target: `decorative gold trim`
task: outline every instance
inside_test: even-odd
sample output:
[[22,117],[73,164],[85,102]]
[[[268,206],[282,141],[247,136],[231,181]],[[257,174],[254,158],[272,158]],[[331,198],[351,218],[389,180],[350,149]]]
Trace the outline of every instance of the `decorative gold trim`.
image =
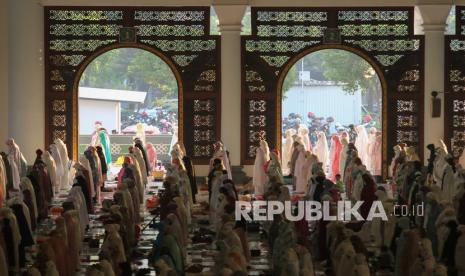
[[324,45],[320,45],[311,47],[306,49],[289,59],[282,69],[278,77],[276,107],[276,126],[278,126],[277,130],[276,143],[278,149],[281,149],[282,139],[282,86],[288,72],[295,63],[305,56],[318,51],[328,49],[336,49],[345,50],[359,56],[369,63],[374,69],[381,82],[382,90],[382,168],[382,177],[384,181],[388,177],[387,171],[388,167],[387,160],[387,114],[388,100],[387,96],[388,88],[384,73],[378,63],[371,58],[370,55],[360,50],[350,46],[342,44],[328,44]]
[[78,156],[79,133],[78,129],[79,123],[78,110],[78,89],[80,80],[83,73],[89,64],[97,57],[111,50],[122,48],[138,48],[150,52],[163,60],[170,68],[177,80],[178,92],[178,139],[183,142],[184,134],[184,92],[182,78],[176,66],[167,56],[157,49],[138,43],[116,43],[102,48],[93,52],[90,56],[86,57],[79,67],[74,78],[72,94],[72,138],[73,142],[72,149],[72,157],[76,159]]

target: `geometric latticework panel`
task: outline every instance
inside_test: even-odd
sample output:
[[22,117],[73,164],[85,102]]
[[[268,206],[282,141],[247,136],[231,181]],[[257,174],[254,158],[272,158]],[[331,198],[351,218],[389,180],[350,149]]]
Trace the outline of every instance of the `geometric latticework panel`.
[[[220,104],[219,61],[220,37],[209,35],[210,7],[171,8],[159,7],[111,7],[106,8],[90,7],[45,7],[45,11],[46,55],[45,86],[46,96],[46,143],[51,144],[55,138],[63,138],[74,158],[77,153],[77,128],[78,124],[77,111],[77,84],[83,70],[97,56],[109,50],[120,47],[137,47],[150,51],[166,61],[177,77],[179,92],[179,137],[183,140],[189,155],[199,163],[204,163],[211,157],[211,145],[219,139],[220,131],[219,108]],[[135,28],[136,41],[132,43],[120,42],[120,27]]]
[[457,35],[452,35],[446,36],[445,43],[446,54],[445,67],[445,111],[444,122],[445,142],[450,149],[452,154],[457,157],[461,155],[465,145],[465,32],[464,28],[465,24],[465,8],[456,6],[456,31]]
[[[280,86],[290,66],[301,57],[313,51],[326,48],[338,48],[351,51],[367,59],[377,70],[384,83],[383,92],[383,171],[386,176],[387,162],[393,156],[392,147],[400,141],[416,147],[421,157],[423,150],[423,65],[424,61],[423,36],[413,36],[413,8],[409,7],[369,8],[252,8],[252,35],[242,37],[242,96],[245,101],[242,108],[242,163],[251,164],[254,159],[255,149],[261,139],[266,139],[271,148],[279,148],[281,143],[281,95]],[[324,33],[327,28],[339,29],[341,36],[341,43],[328,45],[323,43]]]
[[461,155],[465,147],[465,59],[465,7],[461,6],[456,6],[456,35],[450,35],[446,36],[445,43],[446,54],[445,61],[445,99],[444,134],[445,142],[450,149],[452,154],[457,157]]

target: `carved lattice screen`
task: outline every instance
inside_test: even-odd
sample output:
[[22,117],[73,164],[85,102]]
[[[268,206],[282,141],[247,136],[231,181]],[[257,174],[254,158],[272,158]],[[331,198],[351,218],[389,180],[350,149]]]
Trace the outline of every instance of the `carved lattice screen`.
[[[252,165],[258,140],[266,138],[271,148],[280,147],[281,141],[281,83],[289,67],[305,54],[324,48],[340,48],[355,52],[369,60],[378,72],[383,83],[383,175],[387,173],[387,162],[392,156],[392,147],[401,141],[417,148],[421,156],[423,151],[423,66],[424,60],[423,37],[413,35],[413,8],[381,8],[377,9],[357,8],[252,8],[252,35],[242,38],[242,98],[244,103],[242,113],[242,163]],[[325,28],[340,28],[342,44],[328,45],[322,44]]]
[[465,7],[456,7],[456,35],[448,35],[445,39],[445,47],[446,51],[445,62],[445,101],[444,120],[445,144],[451,149],[451,153],[455,156],[460,156],[465,146],[465,23]]
[[[213,142],[220,138],[220,84],[219,79],[220,73],[219,56],[220,42],[219,37],[209,36],[210,7],[165,8],[125,7],[46,7],[45,12],[45,47],[46,65],[45,69],[46,113],[46,143],[51,144],[55,138],[63,138],[72,154],[76,158],[78,138],[77,87],[80,76],[86,65],[97,56],[109,50],[120,47],[137,47],[150,51],[164,59],[173,70],[178,79],[179,95],[179,136],[183,139],[188,152],[198,163],[205,163],[211,155]],[[119,31],[121,27],[135,27],[137,36],[135,43],[119,43]]]

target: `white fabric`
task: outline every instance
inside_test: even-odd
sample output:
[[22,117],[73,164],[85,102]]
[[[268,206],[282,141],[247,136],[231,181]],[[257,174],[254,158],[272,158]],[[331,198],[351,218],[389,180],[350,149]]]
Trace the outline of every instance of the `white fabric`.
[[325,172],[326,170],[329,159],[329,150],[327,141],[326,136],[324,132],[319,132],[318,134],[318,138],[314,151],[318,159],[318,161],[322,163],[322,167]]
[[294,141],[293,136],[297,132],[293,129],[287,129],[285,135],[285,140],[283,144],[282,151],[282,164],[283,174],[288,174],[289,172],[289,163],[291,159],[292,153],[292,146]]
[[371,173],[374,169],[375,157],[374,155],[375,153],[376,139],[376,134],[377,130],[375,127],[371,127],[368,134],[367,153],[368,157],[366,165],[368,171],[369,170]]
[[193,203],[192,192],[189,178],[186,171],[183,166],[179,169],[177,169],[178,173],[179,180],[178,182],[180,194],[181,195],[183,196],[185,205],[188,209],[190,213],[190,211],[193,207]]
[[42,156],[42,161],[46,164],[49,175],[53,188],[55,194],[58,194],[60,190],[60,184],[59,186],[61,179],[57,179],[57,167],[54,159],[52,155],[47,151],[45,151]]
[[306,151],[311,151],[312,149],[311,143],[309,137],[309,130],[307,126],[303,124],[300,124],[298,131],[298,133],[302,140],[301,141],[304,146]]
[[381,133],[379,133],[375,135],[374,141],[371,145],[370,143],[369,154],[370,158],[371,166],[370,172],[374,175],[381,175],[382,165],[382,137]]
[[14,188],[19,190],[20,188],[20,172],[14,160],[12,155],[8,155],[8,157],[7,158],[10,164],[10,168],[12,176],[13,186]]
[[219,197],[220,192],[219,191],[222,184],[223,178],[222,172],[221,171],[217,171],[214,175],[212,182],[211,192],[209,205],[210,207],[210,224],[214,227],[216,227],[217,221],[217,216],[216,214],[218,205]]
[[[136,126],[136,133],[135,138],[139,138],[143,143],[145,146],[146,142],[145,125],[146,124],[141,123],[137,123]],[[177,140],[177,133],[176,135],[176,142]]]
[[67,148],[63,141],[61,139],[57,139],[53,142],[57,145],[57,147],[60,153],[61,161],[63,169],[62,181],[61,182],[64,186],[60,187],[63,189],[64,188],[68,188],[69,180],[69,160]]
[[[135,183],[139,193],[139,201],[142,202],[143,202],[144,199],[143,198],[145,192],[145,188],[143,183],[142,176],[141,172],[138,165],[134,162],[135,163],[128,164],[128,168],[132,170],[135,180],[136,183]],[[135,161],[134,159],[131,160]]]
[[444,169],[444,173],[441,186],[442,190],[442,197],[443,201],[445,201],[449,203],[452,203],[455,195],[457,194],[458,190],[456,186],[455,175],[452,168],[453,167],[448,164],[447,164]]
[[368,137],[365,126],[361,125],[360,125],[356,127],[357,136],[354,144],[357,149],[358,155],[358,156],[361,160],[363,164],[367,164],[369,159],[368,150],[368,144],[369,142]]
[[80,187],[76,186],[75,186],[71,188],[71,189],[68,196],[68,200],[72,201],[74,205],[75,210],[77,210],[79,214],[79,220],[81,228],[81,241],[84,237],[86,227],[89,223],[89,217],[88,215],[86,201],[83,193]]
[[305,191],[300,191],[300,190],[297,192],[306,192],[309,190],[308,188],[310,180],[314,175],[313,176],[314,171],[313,169],[315,165],[319,162],[317,157],[314,155],[309,151],[308,150],[305,154],[305,161],[302,168],[302,177],[301,181],[297,182],[297,185],[299,185],[299,188],[303,188],[304,190]]
[[223,165],[225,169],[227,172],[228,179],[232,179],[232,172],[228,156],[226,147],[224,146],[222,142],[218,141],[216,144],[217,147],[210,161],[210,165],[209,170],[210,172],[213,168],[213,160],[215,159],[219,159],[223,161]]
[[8,152],[7,150],[8,157],[11,157],[11,159],[9,158],[10,163],[13,162],[14,162],[19,173],[20,171],[21,173],[21,153],[19,147],[11,137],[6,143],[8,147]]
[[296,148],[298,152],[298,155],[295,166],[295,170],[294,174],[296,186],[296,192],[301,193],[305,192],[307,190],[308,180],[308,171],[309,171],[307,167],[308,163],[307,157],[306,159],[307,153],[304,146],[305,145],[299,144]]
[[62,161],[60,150],[59,150],[57,145],[55,144],[51,144],[49,148],[50,150],[51,155],[53,158],[55,162],[56,168],[55,176],[57,181],[56,186],[57,184],[57,189],[59,190],[65,187],[67,185],[61,181],[63,181],[63,176],[65,172],[64,167]]
[[266,191],[266,185],[268,181],[268,177],[265,171],[264,165],[270,160],[268,144],[264,140],[260,141],[260,147],[256,151],[256,155],[254,164],[253,179],[253,184],[255,192],[255,195],[263,195]]
[[351,196],[353,200],[357,201],[361,200],[361,195],[364,185],[364,181],[362,177],[363,173],[359,173],[366,171],[366,169],[364,165],[356,166],[355,163],[352,172],[352,174],[356,174],[355,178],[353,180],[353,188]]
[[[139,168],[140,169],[143,183],[146,184],[148,183],[148,178],[147,180],[148,174],[146,167],[145,160],[143,159],[143,155],[141,150],[137,147],[134,146],[133,149],[134,153],[133,155],[137,161]],[[182,163],[182,158],[181,161]]]
[[347,157],[347,153],[349,141],[347,137],[343,138],[341,138],[341,142],[342,146],[340,157],[339,166],[340,164],[340,171],[341,179],[344,179],[345,168]]
[[184,238],[187,240],[188,238],[189,231],[188,227],[191,223],[191,215],[188,209],[186,206],[182,197],[176,197],[172,199],[176,202],[177,208],[176,212],[179,214],[181,226],[183,227]]
[[179,143],[175,143],[177,144],[174,144],[170,153],[172,159],[177,159],[182,160],[185,154],[182,149]]
[[172,137],[170,144],[169,152],[171,152],[176,144],[178,143],[178,132],[176,128],[175,131]]
[[96,193],[93,180],[92,172],[89,161],[88,160],[85,156],[81,156],[79,159],[79,161],[84,168],[88,171],[89,175],[90,187],[91,193],[91,197],[95,197]]
[[434,163],[433,174],[434,180],[436,183],[436,185],[441,186],[442,180],[444,175],[444,171],[447,165],[446,157],[448,153],[447,148],[441,147],[440,147],[436,149],[436,150],[437,155],[436,155],[433,165]]

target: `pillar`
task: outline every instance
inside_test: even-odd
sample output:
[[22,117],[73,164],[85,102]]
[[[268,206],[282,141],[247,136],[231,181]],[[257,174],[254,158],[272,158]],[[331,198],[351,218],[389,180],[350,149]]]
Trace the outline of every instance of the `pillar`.
[[[433,119],[432,114],[431,92],[434,91],[444,92],[444,39],[447,17],[452,5],[418,5],[423,21],[422,25],[425,38],[425,76],[424,119],[424,140],[425,146],[431,143],[438,145],[440,139],[444,139],[444,93],[438,94],[441,101],[441,116]],[[429,157],[425,154],[424,161]]]
[[13,137],[21,149],[29,164],[32,164],[35,158],[35,150],[44,147],[44,124],[45,120],[44,115],[44,64],[43,66],[44,31],[43,8],[37,0],[6,0],[9,4],[8,14],[9,16],[8,24],[9,38],[9,76],[8,80],[9,88],[9,113],[8,122],[9,136]]
[[8,64],[9,66],[8,53],[8,1],[0,1],[0,68],[0,150],[4,150],[5,146],[4,142],[8,137],[8,106],[8,94],[9,86],[8,81],[9,75]]
[[242,19],[247,6],[245,5],[216,5],[214,7],[220,22],[219,28],[221,33],[221,138],[230,153],[230,159],[232,166],[236,166],[240,165],[241,139],[241,48],[241,39]]

